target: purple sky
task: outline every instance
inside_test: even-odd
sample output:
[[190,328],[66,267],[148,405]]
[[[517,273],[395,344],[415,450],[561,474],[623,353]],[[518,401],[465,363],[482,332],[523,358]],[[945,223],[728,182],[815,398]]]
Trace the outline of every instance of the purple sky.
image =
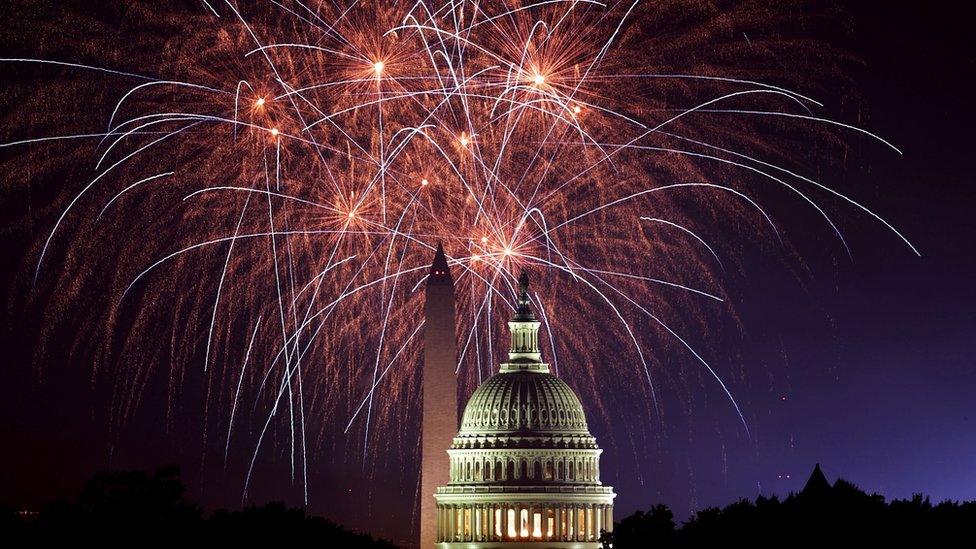
[[[771,383],[753,383],[740,400],[754,433],[747,440],[726,407],[715,405],[693,425],[672,426],[659,448],[636,460],[597,425],[593,427],[605,451],[603,480],[619,490],[617,517],[658,502],[670,504],[681,517],[693,508],[726,503],[761,492],[783,494],[800,489],[817,461],[830,479],[845,477],[867,490],[898,498],[924,491],[935,499],[976,499],[976,290],[976,225],[972,127],[976,127],[976,51],[966,15],[931,3],[887,2],[882,10],[851,1],[852,49],[866,64],[853,79],[864,102],[862,122],[905,150],[903,158],[865,145],[840,179],[914,241],[923,256],[918,258],[877,225],[853,213],[842,219],[855,258],[852,263],[820,227],[790,237],[810,274],[798,280],[782,263],[757,256],[730,292],[738,300],[747,336],[738,345],[718,350],[717,356],[737,357],[746,372]],[[178,425],[161,433],[162,404],[150,393],[133,430],[111,449],[103,426],[90,418],[91,403],[104,397],[104,388],[91,389],[85,365],[53,365],[39,378],[30,361],[36,345],[36,319],[13,306],[3,309],[1,340],[7,356],[0,371],[0,504],[27,505],[74,493],[86,477],[109,464],[120,467],[148,467],[171,462],[181,463],[194,496],[211,505],[232,505],[239,497],[240,483],[201,466],[197,431]],[[383,524],[381,534],[400,538],[409,515],[402,502],[411,499],[380,474],[373,489],[362,492],[363,472],[325,457],[312,511],[366,529],[365,515]],[[5,226],[0,288],[13,299],[25,287],[14,275],[36,228]],[[288,492],[266,477],[255,489],[271,497]],[[3,200],[3,211],[26,207],[23,201]],[[398,502],[388,513],[376,502]],[[374,510],[364,515],[356,509],[365,505]]]

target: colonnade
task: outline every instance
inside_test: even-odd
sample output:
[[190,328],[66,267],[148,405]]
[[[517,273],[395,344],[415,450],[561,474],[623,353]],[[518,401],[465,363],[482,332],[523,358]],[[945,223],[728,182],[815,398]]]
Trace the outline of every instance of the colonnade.
[[455,457],[451,459],[451,482],[459,483],[508,481],[533,479],[539,481],[588,482],[599,482],[599,465],[597,456],[578,456],[551,458],[522,457],[513,459],[509,458],[505,459],[474,455]]
[[520,503],[516,504],[500,503],[467,503],[463,504],[443,504],[438,506],[438,542],[465,542],[521,540],[569,541],[598,541],[601,530],[612,530],[612,504],[558,503]]

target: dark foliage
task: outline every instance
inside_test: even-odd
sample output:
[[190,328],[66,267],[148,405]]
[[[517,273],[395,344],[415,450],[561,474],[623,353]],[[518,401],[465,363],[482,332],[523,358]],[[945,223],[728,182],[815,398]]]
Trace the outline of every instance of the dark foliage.
[[324,518],[308,516],[304,510],[289,508],[279,502],[236,511],[218,510],[207,516],[200,507],[184,499],[184,489],[177,467],[164,467],[152,474],[142,471],[115,472],[98,474],[88,482],[76,502],[55,501],[36,513],[0,508],[0,529],[5,537],[30,536],[34,539],[53,538],[68,538],[113,542],[136,541],[153,545],[162,540],[193,540],[195,546],[201,542],[238,543],[247,546],[260,540],[274,540],[278,542],[313,541],[319,546],[358,549],[395,549],[394,544],[350,531]]
[[760,496],[754,501],[744,499],[722,508],[713,507],[700,510],[680,526],[675,523],[672,512],[665,505],[656,505],[646,512],[640,511],[616,523],[612,536],[614,549],[730,546],[759,547],[780,547],[796,545],[853,546],[874,547],[933,546],[933,542],[967,539],[968,533],[976,522],[976,502],[943,502],[935,505],[918,493],[912,499],[887,502],[881,495],[869,495],[848,481],[838,480],[833,486],[808,483],[808,490],[783,498]]

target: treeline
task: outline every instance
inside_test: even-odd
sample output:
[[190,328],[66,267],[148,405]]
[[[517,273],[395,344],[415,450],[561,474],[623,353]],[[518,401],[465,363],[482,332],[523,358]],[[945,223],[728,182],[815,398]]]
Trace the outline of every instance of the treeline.
[[302,509],[289,508],[280,502],[237,510],[219,510],[206,514],[201,507],[184,499],[184,487],[177,467],[165,467],[152,474],[144,471],[115,472],[98,474],[89,481],[76,501],[59,500],[36,511],[3,508],[0,526],[5,535],[29,535],[33,538],[66,537],[112,541],[130,540],[136,543],[151,543],[163,540],[183,539],[196,541],[241,542],[272,539],[279,541],[313,541],[321,546],[360,549],[395,549],[392,543],[348,530],[326,519],[309,515]]
[[657,505],[646,511],[638,512],[616,523],[614,532],[605,541],[604,546],[616,549],[710,547],[778,547],[822,545],[832,547],[852,546],[877,547],[934,546],[933,541],[952,546],[971,538],[976,521],[976,502],[943,502],[935,504],[919,493],[906,500],[897,499],[887,502],[882,495],[866,493],[850,482],[840,479],[831,486],[823,477],[818,466],[803,492],[782,498],[761,496],[752,501],[745,499],[721,508],[716,507],[700,510],[681,525],[677,524],[670,509],[664,505]]

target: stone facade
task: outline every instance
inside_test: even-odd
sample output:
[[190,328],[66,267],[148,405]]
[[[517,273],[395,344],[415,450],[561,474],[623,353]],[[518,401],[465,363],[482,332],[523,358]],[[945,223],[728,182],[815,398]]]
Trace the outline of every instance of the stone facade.
[[538,344],[539,323],[531,312],[527,278],[523,274],[517,313],[509,324],[511,335],[509,361],[501,365],[500,372],[484,382],[474,393],[466,406],[459,431],[450,447],[450,481],[436,491],[438,549],[545,548],[599,548],[600,530],[612,531],[614,490],[600,483],[599,462],[601,451],[588,430],[583,405],[569,386],[549,371],[548,365],[542,362]]

